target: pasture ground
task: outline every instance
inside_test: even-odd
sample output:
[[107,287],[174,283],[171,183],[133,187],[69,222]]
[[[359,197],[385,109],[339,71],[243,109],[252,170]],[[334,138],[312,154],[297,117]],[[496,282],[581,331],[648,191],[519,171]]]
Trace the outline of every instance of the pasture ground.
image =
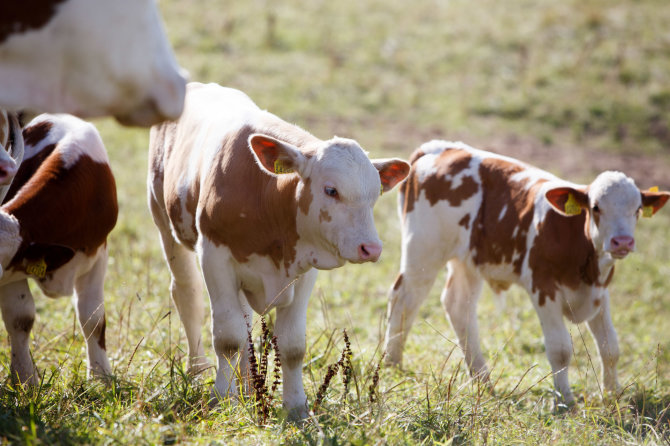
[[[331,364],[337,361],[344,346],[342,329],[350,335],[354,378],[345,395],[340,377],[334,377],[315,416],[300,426],[285,422],[278,391],[266,421],[255,414],[251,404],[207,406],[211,374],[194,379],[185,374],[185,338],[169,294],[169,276],[145,202],[147,130],[125,129],[108,120],[96,121],[108,149],[119,188],[120,220],[109,240],[110,260],[106,285],[107,344],[116,378],[108,382],[86,382],[84,344],[69,299],[50,300],[36,291],[37,319],[33,332],[32,353],[44,380],[37,390],[14,389],[6,380],[0,389],[0,437],[3,442],[25,444],[490,444],[670,444],[670,243],[668,236],[670,208],[639,224],[637,234],[638,252],[619,264],[611,289],[614,321],[621,343],[620,377],[622,393],[602,398],[596,349],[584,326],[571,326],[574,348],[570,382],[581,401],[574,412],[554,412],[551,378],[538,319],[525,293],[512,287],[503,306],[486,288],[479,307],[482,343],[493,370],[494,393],[470,380],[439,302],[440,277],[423,308],[407,343],[404,370],[380,367],[378,384],[373,383],[385,327],[386,293],[398,270],[399,238],[394,192],[381,197],[376,208],[377,225],[386,248],[380,262],[321,273],[310,303],[304,381],[311,405]],[[325,139],[335,134],[355,138],[375,156],[407,156],[418,144],[433,138],[456,139],[522,158],[574,181],[589,181],[595,172],[614,167],[631,174],[641,187],[670,188],[668,149],[670,136],[670,5],[664,0],[469,1],[463,0],[381,1],[162,0],[160,4],[178,58],[194,80],[215,82],[242,89],[263,107]],[[4,377],[8,376],[9,344],[5,335],[0,357]]]

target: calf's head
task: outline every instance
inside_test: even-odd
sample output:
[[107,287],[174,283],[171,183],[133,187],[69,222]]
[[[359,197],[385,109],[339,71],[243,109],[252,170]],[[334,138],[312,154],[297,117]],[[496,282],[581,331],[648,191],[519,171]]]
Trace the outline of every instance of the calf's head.
[[410,170],[409,164],[399,159],[382,159],[370,160],[356,141],[337,137],[301,151],[298,147],[266,135],[254,134],[249,137],[249,145],[261,167],[272,175],[294,172],[300,176],[297,192],[298,204],[296,222],[301,239],[316,247],[311,265],[323,270],[342,266],[346,261],[357,263],[377,260],[383,249],[374,224],[373,207],[381,193],[391,190],[394,186],[406,178]]
[[663,207],[670,196],[670,192],[660,192],[655,189],[640,191],[632,179],[619,172],[607,171],[602,173],[588,186],[584,188],[560,187],[552,188],[545,193],[545,197],[556,211],[565,216],[580,215],[583,210],[589,214],[587,233],[599,254],[608,253],[615,258],[622,258],[635,249],[634,230],[639,216],[650,217]]

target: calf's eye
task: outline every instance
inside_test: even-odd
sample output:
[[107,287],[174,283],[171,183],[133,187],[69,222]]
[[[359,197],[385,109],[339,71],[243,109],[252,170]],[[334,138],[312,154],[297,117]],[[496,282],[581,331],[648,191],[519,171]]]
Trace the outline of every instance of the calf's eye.
[[324,186],[324,193],[329,196],[333,198],[338,198],[339,196],[337,189],[336,189],[333,187],[326,186],[325,188]]
[[592,211],[595,213],[599,213],[600,211],[600,207],[599,209],[598,205],[595,205],[592,207]]

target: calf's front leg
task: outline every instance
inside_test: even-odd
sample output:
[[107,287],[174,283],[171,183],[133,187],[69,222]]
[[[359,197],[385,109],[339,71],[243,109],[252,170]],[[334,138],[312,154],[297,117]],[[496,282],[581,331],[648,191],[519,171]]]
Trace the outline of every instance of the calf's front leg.
[[200,260],[202,270],[207,290],[210,298],[212,319],[211,323],[212,337],[217,360],[217,369],[214,388],[211,393],[214,398],[222,399],[239,396],[239,386],[238,379],[240,372],[241,349],[245,348],[245,342],[247,338],[247,323],[244,310],[238,297],[238,291],[236,276],[229,257],[215,247],[205,242]]
[[318,270],[312,269],[299,278],[295,285],[294,298],[290,304],[284,307],[278,307],[275,327],[275,331],[282,365],[283,383],[283,406],[288,411],[290,419],[299,420],[308,417],[308,407],[302,379],[302,370],[306,338],[306,315],[309,298],[317,277]]
[[0,307],[11,345],[11,363],[10,368],[12,379],[17,379],[22,384],[37,385],[39,377],[31,356],[29,348],[30,335],[35,319],[35,308],[34,301],[26,280],[22,280],[2,286],[0,290]]
[[560,299],[545,299],[543,305],[539,305],[538,296],[533,296],[533,301],[540,320],[544,336],[544,340],[546,352],[549,361],[552,368],[555,388],[560,395],[564,403],[569,406],[573,405],[575,401],[571,391],[568,376],[568,367],[570,363],[572,354],[572,340],[564,322],[561,305],[558,301]]
[[596,342],[601,360],[602,364],[602,377],[604,389],[609,392],[616,392],[619,386],[617,376],[616,364],[619,358],[619,348],[617,335],[612,322],[609,305],[609,296],[607,293],[602,300],[601,309],[592,319],[587,322],[589,328]]

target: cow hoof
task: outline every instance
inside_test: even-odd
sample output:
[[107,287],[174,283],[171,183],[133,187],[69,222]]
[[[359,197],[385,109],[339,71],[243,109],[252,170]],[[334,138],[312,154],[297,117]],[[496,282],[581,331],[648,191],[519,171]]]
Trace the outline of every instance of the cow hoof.
[[202,374],[207,370],[213,369],[212,364],[208,361],[204,361],[200,362],[190,365],[187,372],[190,377],[196,377]]
[[310,416],[309,411],[306,405],[300,405],[302,406],[292,408],[287,410],[286,420],[293,423],[301,423]]

